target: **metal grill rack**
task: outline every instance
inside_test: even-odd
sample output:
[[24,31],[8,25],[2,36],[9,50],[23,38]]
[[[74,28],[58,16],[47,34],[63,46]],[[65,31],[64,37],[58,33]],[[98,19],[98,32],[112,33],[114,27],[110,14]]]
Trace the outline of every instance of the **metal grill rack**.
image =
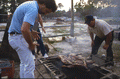
[[[114,73],[108,70],[103,67],[99,66],[101,65],[93,64],[89,64],[88,67],[89,71],[83,71],[86,73],[82,73],[84,72],[79,69],[77,70],[73,70],[76,71],[76,72],[71,71],[73,69],[69,70],[71,69],[67,69],[65,70],[64,68],[64,70],[60,68],[62,64],[57,59],[56,57],[51,57],[47,59],[43,58],[37,59],[38,65],[40,65],[44,67],[47,71],[48,75],[49,74],[51,78],[56,79],[60,79],[71,78],[71,77],[75,78],[79,77],[77,78],[82,78],[83,77],[83,79],[119,79],[120,77]],[[41,73],[38,69],[36,69],[40,76],[41,75],[43,79],[45,77],[43,75],[45,74]],[[78,73],[76,74],[79,74],[79,75],[74,75],[73,74],[74,74],[78,71]],[[88,76],[91,78],[84,77],[85,76]],[[84,76],[81,76],[80,75],[80,74],[83,74]],[[70,75],[71,72],[72,74]],[[67,74],[68,72],[69,74]],[[66,72],[67,70],[67,73]]]
[[[51,75],[51,78],[59,79],[63,79],[66,78],[66,75],[53,64],[49,61],[54,61],[50,59],[40,58],[41,59],[37,59],[37,62],[40,63],[36,66],[40,65],[44,66],[47,70],[49,72],[47,73]],[[40,76],[41,74],[42,78],[44,78],[43,74],[37,69],[37,66],[36,69]]]

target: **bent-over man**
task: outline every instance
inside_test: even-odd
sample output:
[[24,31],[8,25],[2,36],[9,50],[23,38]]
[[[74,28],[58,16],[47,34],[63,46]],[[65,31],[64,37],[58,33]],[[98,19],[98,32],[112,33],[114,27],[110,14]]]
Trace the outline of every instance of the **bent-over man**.
[[[85,22],[88,26],[88,31],[90,35],[91,39],[91,43],[92,49],[91,56],[89,57],[92,57],[92,55],[96,55],[101,44],[105,39],[105,45],[104,43],[103,47],[106,51],[107,52],[106,63],[109,62],[111,63],[107,64],[113,66],[114,65],[113,58],[112,44],[114,36],[114,32],[111,26],[106,22],[102,20],[97,19],[93,19],[95,18],[91,15],[87,15],[85,18]],[[96,35],[95,37],[94,39],[94,35]]]
[[35,1],[27,1],[18,6],[15,11],[12,18],[11,24],[8,31],[9,35],[8,40],[9,38],[9,43],[13,49],[15,49],[20,59],[20,78],[34,78],[34,72],[35,68],[34,55],[33,56],[32,52],[35,48],[36,45],[39,45],[34,43],[33,44],[32,37],[35,39],[40,39],[38,33],[39,35],[39,32],[30,30],[31,27],[32,29],[32,25],[33,27],[36,19],[37,19],[38,15],[38,13],[43,14],[52,13],[50,12],[55,12],[57,8],[56,5],[55,1],[53,0],[39,0]]

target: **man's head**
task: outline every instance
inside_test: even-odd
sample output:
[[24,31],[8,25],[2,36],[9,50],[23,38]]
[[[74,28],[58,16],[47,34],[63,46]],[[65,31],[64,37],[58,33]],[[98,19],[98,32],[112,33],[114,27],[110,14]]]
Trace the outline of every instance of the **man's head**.
[[92,15],[89,15],[85,16],[85,24],[86,24],[91,27],[94,27],[95,23],[95,20],[93,16]]
[[54,12],[57,10],[57,6],[55,2],[55,0],[37,0],[39,7],[39,13],[41,14],[45,14],[49,13]]

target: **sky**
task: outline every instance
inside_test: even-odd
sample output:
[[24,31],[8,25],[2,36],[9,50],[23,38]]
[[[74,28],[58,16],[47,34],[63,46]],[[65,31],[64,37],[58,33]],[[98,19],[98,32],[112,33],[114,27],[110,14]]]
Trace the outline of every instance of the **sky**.
[[[69,9],[70,7],[71,9],[71,0],[55,0],[57,5],[59,4],[57,3],[62,3],[64,7],[60,8],[62,9],[58,8],[58,10],[63,10],[68,11]],[[77,1],[78,2],[81,0],[79,0],[73,0],[73,4],[75,5]],[[88,1],[86,0],[85,0],[86,2]]]

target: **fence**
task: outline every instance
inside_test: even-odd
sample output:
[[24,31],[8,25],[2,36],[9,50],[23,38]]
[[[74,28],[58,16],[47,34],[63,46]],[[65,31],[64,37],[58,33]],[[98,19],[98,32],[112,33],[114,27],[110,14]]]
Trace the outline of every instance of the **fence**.
[[[43,39],[44,38],[57,37],[62,36],[66,36],[70,35],[70,26],[72,25],[59,25],[55,26],[51,25],[52,26],[44,26],[47,31],[47,34],[46,34],[42,32]],[[115,38],[116,39],[118,40],[119,35],[120,31],[120,29],[115,29],[115,34],[114,32]],[[4,32],[5,30],[5,26],[4,28],[0,28],[0,32]],[[42,28],[40,27],[39,27],[40,29]],[[1,44],[1,40],[0,42]],[[53,30],[53,31],[52,32],[52,30]]]
[[[54,35],[56,34],[52,35],[50,33],[52,32],[48,31],[50,35],[47,35],[43,34],[43,38],[55,37],[64,36],[69,36],[70,34],[69,32],[68,34],[69,30],[67,33],[62,33],[60,34],[59,32],[59,35]],[[47,29],[50,28],[48,29],[53,28],[51,29],[55,28],[59,28],[62,27],[63,28],[70,27],[70,25],[65,25],[61,26],[44,26],[46,30]],[[4,32],[5,30],[5,28],[0,28],[0,32]],[[40,27],[39,27],[40,29],[42,28]],[[1,40],[0,43],[2,42]]]

